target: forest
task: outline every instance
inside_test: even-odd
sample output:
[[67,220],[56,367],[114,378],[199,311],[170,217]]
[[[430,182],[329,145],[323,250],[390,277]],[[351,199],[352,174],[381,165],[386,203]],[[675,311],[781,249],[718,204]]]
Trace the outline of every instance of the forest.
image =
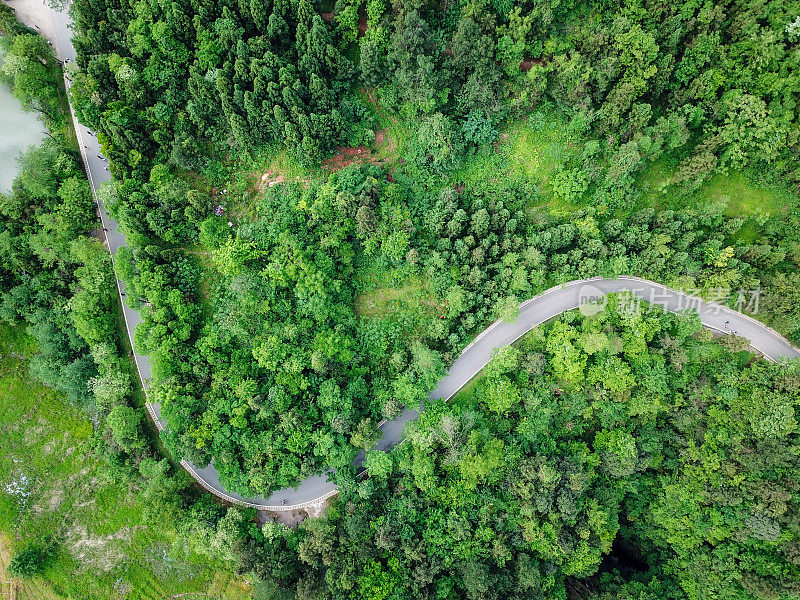
[[[800,400],[800,372],[796,366],[754,361],[736,340],[714,338],[695,318],[650,310],[632,311],[624,299],[615,296],[603,312],[588,318],[573,310],[527,335],[518,345],[499,349],[480,378],[451,403],[428,408],[394,453],[368,455],[370,478],[344,488],[337,504],[323,520],[303,522],[298,533],[298,565],[283,577],[300,576],[298,590],[314,598],[321,579],[333,597],[382,598],[561,598],[566,587],[588,598],[713,598],[790,597],[798,593],[796,553],[797,512],[792,507],[796,484],[797,405]],[[585,584],[582,579],[599,571],[601,575]]]
[[[17,593],[19,598],[62,600],[117,597],[120,588],[149,593],[208,588],[210,580],[235,580],[226,535],[232,538],[249,525],[235,512],[225,522],[226,510],[192,487],[190,477],[162,452],[149,429],[127,349],[110,257],[100,238],[102,232],[64,101],[64,88],[53,51],[35,31],[17,23],[13,10],[0,4],[0,42],[4,56],[0,76],[20,102],[41,115],[50,133],[42,145],[29,150],[19,158],[20,172],[9,193],[0,193],[0,412],[3,416],[0,437],[0,578],[5,582],[0,594]],[[45,578],[46,584],[27,583],[21,588],[9,588],[6,579]],[[116,518],[102,508],[105,502],[116,503]],[[14,555],[7,561],[9,539],[14,539]],[[253,597],[225,596],[226,600]],[[164,570],[163,561],[175,563]]]
[[[797,340],[796,284],[799,271],[785,249],[796,243],[796,220],[768,219],[757,228],[758,244],[741,241],[745,220],[685,212],[641,210],[624,221],[585,208],[564,217],[540,214],[533,220],[524,214],[526,198],[513,189],[457,192],[447,187],[434,197],[413,198],[414,185],[390,184],[376,167],[350,168],[309,186],[275,186],[265,194],[255,219],[231,232],[223,217],[210,216],[200,224],[200,241],[209,253],[201,266],[185,257],[158,268],[153,257],[124,265],[136,296],[160,308],[146,313],[141,345],[151,357],[158,384],[153,393],[171,427],[165,439],[175,453],[201,463],[213,457],[227,487],[246,493],[263,493],[289,485],[327,465],[345,471],[358,450],[374,445],[377,421],[395,418],[403,406],[417,406],[472,336],[497,317],[512,321],[519,302],[555,284],[592,276],[638,275],[735,303],[739,290],[760,289],[758,315]],[[393,281],[426,281],[419,305],[412,299],[371,318],[359,313],[359,300],[369,296],[369,276],[378,273]],[[164,280],[181,283],[178,293],[160,288]],[[213,283],[201,288],[204,272],[213,274]]]
[[[555,285],[590,276],[638,275],[748,313],[800,346],[800,1],[663,0],[423,1],[74,0],[71,9],[78,62],[69,97],[81,122],[96,131],[114,180],[99,192],[128,239],[111,265],[99,233],[93,201],[65,110],[59,67],[44,40],[0,10],[4,62],[0,75],[23,105],[42,114],[51,138],[20,159],[20,176],[0,204],[0,320],[24,329],[38,348],[27,362],[31,377],[56,391],[94,423],[88,445],[107,479],[124,483],[144,506],[148,527],[170,515],[169,556],[212,565],[256,583],[263,597],[354,599],[491,598],[787,599],[800,594],[798,459],[800,374],[796,363],[763,360],[740,337],[712,335],[695,316],[663,313],[655,306],[632,312],[623,295],[594,317],[567,312],[496,354],[481,374],[450,403],[425,400],[462,350],[494,320],[515,321],[520,303]],[[265,495],[331,469],[339,492],[322,515],[290,528],[238,507],[223,506],[195,487],[177,461],[216,466],[225,489],[248,496]],[[58,528],[17,553],[17,574],[48,577],[66,598],[103,598],[116,570],[96,585],[55,577],[52,556],[71,556],[68,540]],[[168,428],[158,436],[148,421],[115,294],[115,275],[127,284],[126,303],[142,312],[133,343],[153,364],[148,400],[159,404]],[[373,451],[380,423],[424,402],[426,409],[391,452]],[[363,451],[367,476],[359,475],[353,461]]]

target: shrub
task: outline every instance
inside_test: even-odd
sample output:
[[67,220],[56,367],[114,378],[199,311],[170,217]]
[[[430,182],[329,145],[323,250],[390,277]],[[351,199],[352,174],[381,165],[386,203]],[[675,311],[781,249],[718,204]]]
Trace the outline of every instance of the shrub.
[[27,579],[43,573],[54,550],[54,542],[48,539],[44,539],[36,543],[28,546],[15,553],[6,569],[11,576]]

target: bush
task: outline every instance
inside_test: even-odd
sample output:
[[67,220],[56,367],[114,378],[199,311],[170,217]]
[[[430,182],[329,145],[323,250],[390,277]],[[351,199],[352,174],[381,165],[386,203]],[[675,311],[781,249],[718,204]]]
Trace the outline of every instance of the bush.
[[497,135],[497,131],[488,115],[479,111],[473,110],[467,116],[461,127],[464,140],[478,149],[482,148],[490,143]]
[[135,450],[143,448],[146,445],[140,433],[140,426],[142,419],[140,412],[128,406],[121,405],[113,408],[110,412],[107,418],[107,422],[112,432],[114,441],[124,450],[130,453]]
[[436,113],[423,121],[418,129],[415,137],[412,142],[410,154],[418,166],[435,171],[442,172],[455,168],[459,161],[459,156],[462,149],[462,144],[460,138],[460,132],[455,129],[451,120],[441,113]]
[[15,553],[10,562],[7,568],[7,572],[12,576],[27,579],[43,573],[54,550],[54,541],[45,539],[39,542],[22,549]]

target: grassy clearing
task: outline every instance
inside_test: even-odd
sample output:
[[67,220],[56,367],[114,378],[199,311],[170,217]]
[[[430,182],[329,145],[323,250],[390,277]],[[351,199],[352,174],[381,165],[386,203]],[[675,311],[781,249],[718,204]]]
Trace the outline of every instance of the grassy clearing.
[[354,303],[354,310],[360,317],[375,318],[387,318],[402,312],[414,312],[428,319],[443,308],[436,302],[428,280],[422,276],[415,274],[407,267],[389,270],[383,270],[374,265],[369,265],[359,271],[357,278],[357,288],[360,292]]
[[355,310],[358,315],[364,317],[386,317],[403,310],[412,310],[416,307],[429,307],[424,312],[430,312],[436,305],[426,279],[420,276],[413,276],[400,284],[376,285],[369,290],[360,294],[355,301]]
[[572,130],[565,115],[552,107],[544,106],[528,117],[524,124],[512,123],[506,133],[508,137],[508,157],[510,169],[509,174],[513,176],[518,170],[529,180],[535,183],[544,197],[539,203],[553,213],[564,215],[579,208],[555,196],[552,192],[552,180],[560,166],[579,153],[581,146],[581,136]]
[[505,133],[509,136],[507,142],[509,148],[508,157],[512,169],[518,169],[528,177],[539,182],[543,189],[549,192],[551,180],[558,167],[577,152],[579,138],[570,128],[566,117],[555,109],[544,107],[528,117],[526,121],[511,123]]
[[726,175],[718,174],[699,190],[696,196],[699,204],[724,205],[726,216],[744,218],[761,214],[768,215],[775,215],[786,214],[791,206],[797,204],[797,198],[785,189],[778,185],[769,185],[757,183],[745,174],[741,172],[734,172]]
[[32,381],[28,376],[26,359],[34,352],[33,342],[18,329],[0,325],[0,446],[6,450],[0,457],[0,529],[12,546],[19,547],[44,535],[54,535],[59,541],[59,550],[42,577],[23,584],[18,598],[45,599],[67,597],[102,599],[120,598],[157,600],[177,594],[208,594],[212,597],[236,600],[251,597],[246,584],[207,562],[174,550],[177,524],[169,517],[159,516],[158,522],[149,522],[145,504],[133,490],[114,481],[89,447],[94,426],[85,415],[65,402],[59,394]]
[[384,143],[377,144],[372,156],[379,160],[385,160],[391,163],[406,154],[409,141],[415,130],[406,122],[400,116],[396,111],[391,110],[385,106],[375,92],[362,89],[359,94],[366,105],[371,106],[377,119],[379,129],[383,134]]
[[798,205],[798,198],[781,185],[761,183],[754,174],[738,171],[733,171],[726,174],[719,173],[715,175],[694,192],[688,193],[681,193],[673,187],[666,187],[678,166],[672,161],[664,159],[654,163],[642,172],[637,180],[637,185],[642,192],[642,196],[636,208],[672,209],[677,210],[689,208],[699,211],[724,214],[729,217],[740,217],[746,219],[760,215],[771,216],[786,214],[794,206]]
[[368,261],[356,274],[356,287],[358,294],[354,303],[354,311],[368,326],[387,327],[393,334],[407,341],[424,334],[446,312],[446,307],[435,299],[428,279],[418,274],[408,264],[391,269],[382,269],[376,264]]
[[242,153],[238,160],[239,167],[226,178],[229,192],[227,195],[218,195],[214,201],[225,207],[225,218],[231,217],[235,220],[251,221],[257,219],[257,198],[268,188],[270,182],[307,181],[323,174],[321,169],[303,167],[284,146],[274,145],[258,149],[249,154]]
[[555,197],[552,193],[552,180],[560,165],[579,152],[580,136],[571,129],[565,115],[551,106],[543,106],[525,119],[508,122],[501,130],[497,143],[482,152],[472,156],[450,176],[452,183],[463,183],[469,186],[491,186],[495,184],[507,188],[509,184],[531,190],[530,209],[545,205],[550,212],[561,213],[572,211],[575,207]]
[[198,302],[204,318],[211,317],[214,311],[213,298],[216,292],[215,289],[220,279],[220,274],[213,257],[213,250],[206,248],[199,244],[184,249],[185,255],[199,269]]
[[261,153],[254,159],[257,165],[263,165],[261,174],[269,172],[274,176],[282,175],[288,180],[294,180],[305,179],[320,175],[322,173],[320,169],[316,168],[303,167],[300,163],[285,147],[268,148]]

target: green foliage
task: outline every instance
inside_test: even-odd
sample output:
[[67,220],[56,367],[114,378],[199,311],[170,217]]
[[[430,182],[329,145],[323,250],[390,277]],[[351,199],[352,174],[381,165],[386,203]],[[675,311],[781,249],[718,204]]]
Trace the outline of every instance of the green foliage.
[[473,145],[477,148],[482,149],[497,136],[497,131],[493,126],[491,120],[486,115],[474,110],[468,114],[462,126],[462,132],[465,142]]
[[[52,129],[62,121],[72,127],[69,114],[60,112],[47,120],[52,138],[20,158],[20,173],[10,193],[0,198],[0,319],[25,326],[35,340],[23,337],[18,346],[8,346],[8,327],[0,327],[0,402],[4,419],[2,447],[8,449],[0,466],[0,525],[5,532],[25,541],[9,567],[11,574],[26,577],[39,575],[47,579],[47,596],[108,598],[120,585],[145,598],[210,589],[214,566],[193,566],[186,540],[175,535],[181,512],[195,500],[184,473],[177,473],[167,459],[155,461],[150,440],[142,431],[142,408],[132,408],[131,365],[123,355],[116,300],[116,286],[107,249],[89,234],[96,224],[92,197],[78,155],[62,141],[70,135]],[[26,34],[24,48],[45,48],[40,63],[52,69],[50,50],[32,32],[9,21],[5,5],[0,12],[4,45]],[[26,89],[39,110],[50,107],[50,79],[36,72],[39,89]],[[11,84],[19,88],[32,69],[21,56],[12,59],[16,80]],[[22,586],[22,597],[41,597],[39,580]],[[27,372],[64,394],[68,399],[27,379]],[[156,174],[155,180],[166,190],[171,186]]]
[[27,546],[15,552],[10,561],[7,568],[8,573],[12,576],[27,579],[43,573],[54,551],[54,545],[53,541],[46,538],[35,543],[28,544]]
[[[643,598],[694,598],[699,583],[717,597],[772,598],[796,588],[799,573],[792,561],[793,531],[798,517],[792,472],[786,461],[800,441],[795,430],[777,430],[781,443],[765,446],[756,441],[762,433],[744,415],[766,425],[777,412],[796,415],[800,409],[798,365],[777,365],[727,351],[724,341],[701,341],[690,318],[643,307],[644,314],[630,315],[623,298],[616,298],[592,318],[568,312],[521,341],[518,348],[500,348],[479,379],[450,406],[431,407],[411,428],[407,441],[380,460],[378,452],[366,455],[372,477],[353,486],[343,486],[340,498],[323,520],[305,523],[298,533],[305,583],[323,575],[327,594],[354,597],[524,598],[535,589],[541,598],[558,598],[577,585],[600,598],[617,597],[621,586]],[[584,358],[587,371],[625,368],[637,375],[621,396],[609,395],[602,377],[567,391],[555,366],[566,340],[580,340],[590,333],[608,341],[591,345],[593,352]],[[522,399],[501,411],[485,411],[481,402],[511,384]],[[624,564],[625,558],[611,548],[615,540],[648,562],[641,570],[607,571],[603,564]],[[772,394],[785,409],[747,404],[754,394]],[[620,339],[640,353],[623,352],[611,339]],[[736,563],[715,560],[722,553],[741,557]],[[547,369],[532,368],[540,355]],[[402,592],[395,579],[404,574]],[[345,574],[360,573],[354,583]]]
[[29,28],[17,21],[14,9],[4,4],[0,9],[0,46],[3,52],[3,63],[0,67],[0,82],[9,85],[13,94],[20,102],[25,110],[39,112],[48,128],[63,143],[72,138],[70,115],[63,110],[61,72],[52,50],[45,39]]
[[[220,275],[220,284],[208,292],[211,318],[203,323],[196,308],[198,272],[187,259],[145,249],[134,252],[135,272],[125,256],[119,257],[132,292],[152,303],[153,310],[145,311],[145,326],[136,333],[143,348],[151,357],[157,382],[153,392],[169,425],[168,444],[178,455],[201,463],[213,459],[227,487],[249,493],[288,486],[326,466],[342,467],[351,461],[357,448],[369,449],[376,440],[376,423],[385,414],[395,414],[402,406],[418,403],[444,370],[438,353],[425,345],[362,326],[353,310],[356,264],[370,256],[390,266],[403,262],[411,241],[405,208],[400,201],[380,204],[379,169],[347,170],[311,187],[276,186],[266,194],[255,222],[239,226],[234,236],[209,218],[201,227],[203,239],[211,245],[211,268]],[[382,360],[383,352],[359,352],[374,343],[399,358],[394,364]]]
[[[796,596],[796,498],[797,375],[792,368],[747,361],[742,340],[712,341],[695,320],[639,311],[629,297],[618,298],[592,319],[569,314],[546,326],[519,351],[502,351],[466,399],[427,411],[392,456],[367,451],[368,479],[355,481],[350,464],[357,450],[373,447],[378,419],[418,406],[457,352],[493,319],[515,320],[518,302],[552,285],[590,276],[642,275],[732,305],[740,290],[761,290],[758,316],[798,341],[798,214],[794,207],[750,219],[707,205],[687,211],[683,195],[720,170],[750,168],[797,183],[797,2],[469,2],[438,4],[337,1],[332,32],[309,2],[115,3],[75,0],[80,73],[73,89],[80,117],[96,129],[117,179],[114,215],[124,224],[133,248],[118,255],[119,272],[146,309],[136,342],[153,359],[154,393],[170,426],[164,441],[177,455],[203,464],[213,460],[229,490],[267,492],[333,465],[343,498],[323,520],[309,521],[293,533],[251,527],[245,514],[198,506],[188,527],[201,551],[269,577],[309,598],[564,598],[565,578],[595,575],[616,540],[647,558],[648,570],[624,581],[611,572],[598,579],[598,597],[777,598]],[[72,245],[86,199],[77,183],[36,164],[2,209],[12,224],[1,230],[3,316],[28,319],[44,351],[33,371],[56,381],[80,403],[111,411],[107,444],[140,454],[139,424],[122,401],[127,384],[100,340],[109,324],[100,271],[88,246]],[[384,106],[412,132],[402,159],[390,169],[346,169],[323,180],[275,186],[253,202],[252,186],[230,184],[231,174],[269,144],[285,145],[304,164],[316,163],[341,144],[368,141]],[[641,210],[637,175],[659,158],[676,164],[656,192],[682,210]],[[165,463],[141,455],[136,465],[147,495],[172,512]],[[73,273],[57,286],[56,301],[42,300],[39,272]],[[546,105],[493,145],[502,120],[526,117],[537,102]],[[36,65],[29,61],[17,76],[23,97]],[[375,109],[350,94],[359,83],[365,85]],[[34,56],[31,40],[17,44],[21,56]],[[358,74],[340,52],[360,58]],[[365,13],[369,30],[359,38],[359,17]],[[51,206],[32,219],[45,196]],[[38,276],[20,278],[19,264]],[[44,236],[28,235],[41,221]]]
[[[66,394],[78,405],[90,407],[93,403],[86,381],[97,374],[87,343],[108,337],[108,321],[106,312],[110,309],[111,291],[106,289],[107,263],[104,250],[84,236],[92,224],[92,205],[86,181],[80,179],[81,165],[76,155],[53,139],[25,154],[20,161],[21,172],[8,196],[4,196],[0,211],[4,219],[0,229],[0,257],[0,317],[8,321],[26,320],[42,351],[32,365],[32,369],[45,382]],[[86,286],[84,292],[76,288],[80,283]]]
[[121,586],[144,600],[159,600],[168,594],[206,593],[227,600],[243,600],[250,597],[246,587],[226,565],[190,551],[196,540],[181,533],[181,529],[198,522],[212,529],[225,510],[209,502],[217,512],[204,513],[194,507],[197,499],[187,475],[163,460],[144,459],[141,464],[142,476],[102,453],[106,443],[90,419],[61,395],[32,380],[28,374],[28,362],[37,352],[35,341],[24,333],[24,327],[0,326],[0,445],[7,450],[0,458],[0,527],[5,539],[14,540],[15,555],[25,557],[25,564],[38,569],[34,580],[17,582],[17,597],[56,600],[72,598],[108,599],[116,596]]
[[393,468],[393,463],[390,455],[381,451],[368,451],[365,458],[364,466],[368,472],[370,477],[379,480],[385,480],[392,474]]
[[[591,208],[565,217],[526,214],[527,191],[510,183],[456,188],[435,178],[433,183],[412,164],[404,176],[421,178],[425,185],[385,182],[380,168],[346,169],[309,187],[286,184],[269,189],[254,221],[232,229],[214,216],[201,225],[208,251],[195,247],[188,251],[150,246],[118,254],[118,269],[134,295],[149,302],[136,341],[153,360],[154,392],[170,425],[166,440],[176,455],[202,463],[213,458],[227,487],[249,493],[290,485],[326,466],[347,465],[356,449],[369,449],[374,442],[376,422],[422,402],[446,364],[469,339],[496,317],[515,320],[519,301],[557,283],[599,275],[638,274],[724,302],[736,303],[740,289],[762,289],[760,318],[782,323],[783,330],[795,337],[800,326],[790,302],[778,302],[797,266],[779,249],[794,240],[793,219],[752,222],[763,234],[757,247],[736,235],[743,221],[700,213],[644,210],[623,221]],[[627,356],[642,354],[641,344],[611,338],[599,328],[577,332],[560,324],[549,332],[545,345],[554,357],[548,368],[570,392],[584,385],[599,385],[610,397],[625,398],[636,383],[636,371],[610,350],[623,349]],[[501,376],[484,401],[501,415],[524,401],[517,385]],[[103,394],[115,390],[114,372],[92,379]],[[195,254],[209,256],[204,268],[217,283],[200,283]],[[383,273],[380,291],[362,287],[375,271]],[[639,325],[648,333],[653,324],[645,317]]]
[[517,296],[507,296],[498,300],[497,307],[497,315],[501,321],[509,323],[514,323],[517,319],[519,315],[519,302]]
[[109,413],[106,420],[111,430],[114,440],[121,448],[127,452],[132,452],[143,447],[144,443],[140,431],[142,416],[140,412],[127,406],[119,405],[113,408]]
[[145,10],[130,2],[120,6],[116,18],[108,21],[98,17],[107,8],[90,2],[75,2],[71,7],[79,32],[75,42],[83,72],[74,90],[79,116],[106,134],[108,156],[127,175],[145,179],[151,166],[169,163],[185,170],[207,166],[211,153],[223,151],[229,137],[245,153],[255,145],[277,142],[287,146],[304,160],[317,163],[345,134],[341,102],[335,97],[353,68],[333,46],[331,32],[309,2],[255,4],[219,3],[201,10],[187,5],[178,8],[150,6]]
[[461,144],[459,135],[448,118],[442,114],[438,112],[423,120],[411,145],[411,155],[419,166],[439,172],[450,170],[457,165]]

